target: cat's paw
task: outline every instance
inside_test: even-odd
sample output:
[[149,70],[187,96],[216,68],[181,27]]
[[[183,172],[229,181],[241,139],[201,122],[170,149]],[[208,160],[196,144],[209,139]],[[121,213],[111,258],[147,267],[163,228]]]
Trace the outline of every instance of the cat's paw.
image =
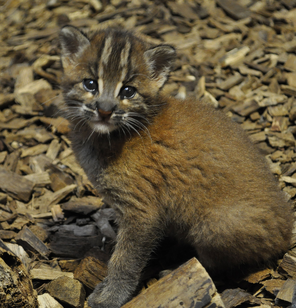
[[110,282],[109,284],[107,279],[105,279],[102,283],[98,284],[92,294],[89,296],[88,301],[88,306],[91,308],[119,308],[128,301],[130,295],[126,293],[123,288],[120,288],[120,284],[117,284],[115,289]]
[[122,305],[115,304],[109,301],[104,301],[102,302],[98,296],[94,293],[93,293],[89,296],[88,301],[88,306],[91,308],[120,308],[121,306]]

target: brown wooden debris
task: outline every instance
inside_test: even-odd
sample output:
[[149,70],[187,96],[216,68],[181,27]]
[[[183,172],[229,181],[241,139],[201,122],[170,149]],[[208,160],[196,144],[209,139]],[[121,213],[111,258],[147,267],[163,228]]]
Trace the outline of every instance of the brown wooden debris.
[[53,206],[52,205],[51,209],[53,220],[57,222],[63,220],[64,218],[64,214],[59,204],[57,204]]
[[232,110],[242,116],[247,116],[258,110],[260,107],[256,101],[252,99],[253,100],[247,100],[240,104],[235,106],[233,106]]
[[68,278],[72,278],[74,277],[73,273],[69,272],[64,272],[50,268],[43,268],[37,269],[39,268],[34,268],[30,270],[30,275],[33,280],[53,280],[63,276],[70,277]]
[[294,279],[290,279],[286,280],[280,289],[277,295],[276,299],[295,304],[296,296],[296,280]]
[[51,180],[49,175],[48,172],[41,172],[39,173],[35,173],[29,174],[25,176],[24,177],[24,178],[33,182],[34,183],[34,187],[44,187],[50,184],[51,184]]
[[67,186],[59,190],[52,194],[52,195],[49,201],[48,206],[53,205],[58,203],[62,200],[68,195],[75,190],[77,186],[76,184],[72,184],[72,185]]
[[59,265],[63,272],[74,272],[80,263],[80,260],[60,260],[59,263]]
[[45,293],[41,295],[38,295],[37,299],[38,301],[39,308],[63,308],[63,306],[51,296],[47,293]]
[[270,277],[271,277],[272,271],[273,270],[268,269],[264,269],[264,270],[254,273],[251,274],[245,278],[243,279],[245,280],[249,282],[249,283],[253,283],[253,284],[261,282],[264,280],[265,280]]
[[13,254],[9,249],[5,249],[5,245],[2,243],[0,246],[0,274],[1,278],[0,285],[0,299],[1,307],[5,308],[12,307],[23,307],[34,308],[38,306],[37,301],[37,296],[36,292],[33,288],[31,280],[28,274],[26,269],[18,257]]
[[286,253],[280,265],[280,271],[283,271],[283,273],[287,273],[290,277],[295,278],[296,278],[296,256],[293,256],[288,253]]
[[74,274],[74,278],[80,281],[86,287],[91,290],[93,290],[97,284],[103,281],[103,280],[107,275],[107,265],[103,262],[93,257],[86,257],[81,261],[79,265],[75,270]]
[[224,307],[220,297],[216,292],[216,288],[211,279],[205,270],[197,260],[194,258],[189,261],[155,283],[136,297],[130,302],[123,306],[125,308],[138,307],[136,308],[152,307],[176,307],[180,306],[189,307],[206,307],[211,304],[215,307]]
[[[265,156],[268,163],[294,208],[296,200],[296,153],[295,149],[296,123],[296,47],[295,26],[296,0],[227,0],[165,1],[137,0],[124,1],[114,0],[72,0],[71,4],[66,1],[48,0],[22,1],[10,0],[1,6],[0,15],[0,188],[0,236],[32,275],[39,294],[39,306],[44,307],[67,306],[44,293],[45,279],[53,279],[62,274],[60,268],[71,278],[82,260],[79,276],[84,277],[82,268],[86,268],[85,274],[92,276],[85,259],[94,267],[98,259],[105,263],[110,259],[117,229],[112,214],[94,189],[76,160],[68,138],[69,124],[63,116],[64,105],[60,85],[62,73],[58,35],[59,29],[66,24],[71,24],[85,31],[94,31],[111,26],[129,29],[141,33],[142,37],[153,44],[171,44],[176,47],[178,55],[175,68],[163,90],[167,94],[181,98],[194,97],[223,111],[243,128]],[[229,289],[226,280],[222,285],[227,306],[257,306],[263,308],[279,305],[288,306],[290,297],[279,293],[288,278],[296,279],[296,231],[293,230],[291,249],[284,256],[277,271],[264,270],[247,277],[245,282]],[[159,277],[157,273],[171,267],[164,262],[161,269],[156,266],[146,270],[144,285],[149,285]],[[52,251],[49,255],[43,250],[34,249],[23,240],[30,233],[30,239],[39,239],[40,243]],[[239,288],[245,284],[252,285],[256,291],[251,294]],[[88,291],[93,287],[88,286],[87,278],[82,278]],[[47,264],[38,262],[46,257]],[[22,247],[16,243],[24,245],[29,254]],[[147,289],[155,288],[156,282]]]
[[15,173],[13,173],[4,169],[4,168],[0,167],[0,188],[1,190],[18,199],[26,202],[29,201],[33,190],[34,184],[33,182]]
[[15,238],[16,234],[14,231],[6,230],[0,230],[0,239],[5,240],[10,240]]
[[73,185],[75,183],[72,177],[55,166],[54,165],[50,165],[48,169],[48,172],[50,177],[51,183],[50,182],[51,188],[54,192],[61,190],[69,185]]
[[225,306],[225,308],[229,308],[238,306],[244,303],[252,304],[252,305],[256,304],[260,304],[260,300],[243,290],[239,288],[235,289],[228,289],[224,291],[221,295],[221,298]]
[[52,281],[47,285],[46,289],[49,294],[59,302],[64,305],[68,305],[68,307],[79,308],[83,308],[84,304],[86,293],[82,284],[78,280],[74,279],[64,276],[62,276]]
[[21,158],[22,157],[33,156],[38,155],[47,151],[48,147],[49,146],[44,144],[40,144],[33,147],[26,149],[22,150]]
[[43,242],[44,242],[48,239],[48,235],[49,235],[47,231],[45,229],[38,225],[32,225],[30,226],[29,227],[29,228],[32,232],[33,233]]
[[236,20],[245,18],[249,16],[250,16],[250,12],[247,8],[240,5],[235,1],[233,0],[217,0],[217,4],[223,8],[232,18],[236,19]]
[[4,168],[7,170],[15,172],[18,164],[19,159],[21,152],[19,151],[14,151],[14,152],[7,156],[7,157],[4,164]]
[[285,280],[277,279],[270,279],[272,280],[267,280],[262,282],[262,283],[264,286],[265,290],[272,294],[272,295],[276,296],[281,288],[282,288],[284,283],[285,283]]
[[27,270],[28,271],[29,271],[32,260],[31,260],[26,252],[22,246],[15,244],[9,243],[5,243],[6,247],[18,257]]
[[28,227],[24,227],[21,232],[19,232],[16,238],[17,243],[22,246],[23,246],[25,250],[30,251],[36,252],[44,257],[46,257],[49,255],[50,251],[44,244]]
[[61,205],[63,210],[68,211],[74,212],[78,214],[82,214],[86,215],[90,214],[90,213],[98,210],[102,207],[103,203],[102,199],[101,198],[88,196],[89,197],[79,198],[71,198],[71,200],[67,202],[66,202]]

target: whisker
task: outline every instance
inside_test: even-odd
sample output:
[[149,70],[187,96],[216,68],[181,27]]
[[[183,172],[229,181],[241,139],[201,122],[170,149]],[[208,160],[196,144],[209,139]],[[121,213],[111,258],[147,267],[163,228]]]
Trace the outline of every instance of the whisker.
[[142,140],[142,136],[141,135],[136,128],[132,127],[134,126],[130,124],[131,123],[125,122],[125,125],[130,128],[134,130],[140,137]]
[[110,149],[111,147],[111,142],[110,133],[108,130],[107,136],[109,144]]
[[152,138],[149,130],[148,127],[141,122],[133,118],[129,117],[128,116],[127,120],[129,123],[130,124],[136,125],[139,129],[140,128],[144,129],[145,132],[150,139],[152,144]]
[[123,122],[120,126],[121,127],[123,132],[124,132],[124,133],[126,137],[126,132],[125,134],[126,130],[129,134],[130,140],[131,138],[131,133],[129,129],[127,129],[129,128],[125,126]]
[[[81,120],[77,122],[73,129],[75,131],[77,126],[81,123],[83,124],[81,125],[80,128],[86,123],[87,119],[83,118]],[[78,116],[77,118],[79,118]],[[79,130],[80,132],[80,129]]]
[[94,128],[91,133],[87,139],[86,141],[88,142],[93,134],[94,134],[95,130]]
[[144,119],[149,125],[150,123],[150,121],[143,115],[136,112],[128,112],[127,116],[136,117],[137,117]]
[[49,102],[54,100],[60,96],[58,95],[55,96],[49,99],[42,103],[39,104],[42,106],[42,107]]

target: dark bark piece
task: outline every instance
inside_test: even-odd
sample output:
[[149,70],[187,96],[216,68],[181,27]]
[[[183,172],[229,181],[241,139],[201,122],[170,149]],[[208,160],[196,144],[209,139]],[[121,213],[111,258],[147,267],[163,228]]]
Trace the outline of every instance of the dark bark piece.
[[235,289],[228,289],[224,291],[221,295],[221,298],[225,306],[225,308],[229,308],[238,306],[244,303],[253,304],[260,304],[260,300],[243,290],[239,288]]
[[16,238],[16,242],[20,245],[24,247],[24,249],[28,251],[32,251],[41,255],[46,258],[50,253],[50,251],[46,246],[29,228],[25,226],[22,230],[23,231],[19,232]]
[[244,7],[238,4],[237,1],[233,0],[216,0],[217,4],[230,16],[234,19],[237,20],[249,17],[251,13],[247,7]]
[[8,171],[0,166],[0,189],[5,192],[6,192],[13,197],[23,201],[28,202],[30,199],[34,185],[33,181],[28,180],[21,176],[15,173]]
[[69,236],[68,234],[64,235],[59,232],[55,234],[50,238],[49,248],[55,255],[64,257],[79,258],[83,257],[84,254],[94,246],[102,246],[101,236],[83,237]]
[[224,307],[224,306],[213,282],[208,274],[199,262],[194,258],[193,258],[181,266],[177,269],[161,279],[136,297],[124,306],[124,308],[141,308],[148,307],[152,308],[161,307],[193,307],[197,308],[208,307]]
[[52,281],[47,285],[46,289],[51,296],[58,300],[61,304],[65,304],[68,307],[79,308],[83,308],[86,294],[85,290],[82,284],[78,280],[74,279],[64,276],[62,276]]

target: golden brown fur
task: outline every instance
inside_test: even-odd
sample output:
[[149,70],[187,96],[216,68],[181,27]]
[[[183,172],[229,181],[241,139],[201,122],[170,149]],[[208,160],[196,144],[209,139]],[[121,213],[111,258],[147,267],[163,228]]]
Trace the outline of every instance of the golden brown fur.
[[[165,46],[156,50],[126,32],[100,32],[87,42],[79,31],[68,28],[61,36],[63,51],[63,63],[65,70],[64,89],[65,101],[70,106],[74,104],[76,109],[69,108],[69,118],[72,122],[72,145],[77,158],[95,187],[104,197],[106,202],[116,210],[119,228],[116,247],[109,264],[109,273],[107,279],[96,287],[88,302],[92,308],[119,307],[131,298],[137,286],[141,272],[147,262],[152,251],[169,230],[174,230],[174,235],[195,248],[202,264],[211,271],[221,271],[246,265],[251,265],[277,257],[288,248],[291,234],[292,217],[290,207],[269,170],[264,159],[240,128],[220,112],[195,100],[180,100],[162,96],[159,92],[165,80],[172,62],[172,50]],[[133,72],[135,78],[118,79],[124,69],[114,62],[121,57],[121,65],[127,60],[121,50],[125,48],[124,41],[129,41],[131,46],[128,62],[128,70]],[[136,95],[127,100],[117,97],[104,96],[105,91],[115,94],[121,83],[137,90]],[[95,94],[85,93],[81,85],[86,78],[99,78]],[[107,73],[100,71],[100,66],[109,65],[107,53],[112,51],[113,56],[118,53]],[[106,44],[107,39],[110,35],[115,37],[121,48],[111,50]],[[72,40],[72,54],[65,42],[70,42],[69,31],[74,33]],[[123,128],[125,116],[133,119]],[[96,66],[100,63],[95,72],[90,72],[89,66]],[[88,112],[84,112],[81,104],[86,104]],[[106,130],[110,122],[114,123],[110,131]],[[110,118],[105,119],[104,113],[110,113]],[[80,44],[85,47],[80,49],[75,44]],[[140,123],[134,122],[135,116]],[[71,94],[73,88],[76,92]]]

